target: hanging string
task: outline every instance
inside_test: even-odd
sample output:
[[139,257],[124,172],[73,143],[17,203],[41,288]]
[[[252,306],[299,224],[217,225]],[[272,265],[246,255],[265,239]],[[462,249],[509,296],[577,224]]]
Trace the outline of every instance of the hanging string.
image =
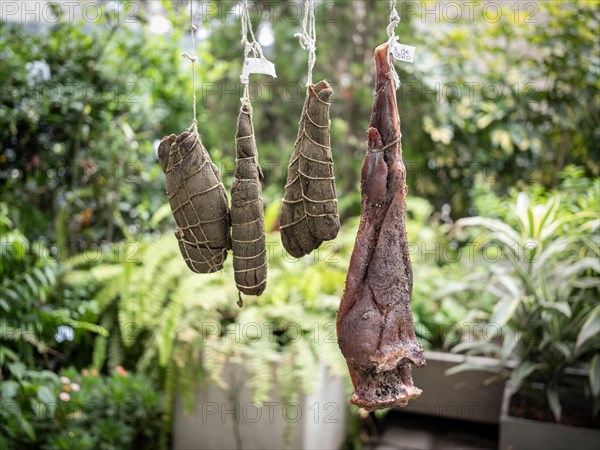
[[189,0],[189,5],[190,25],[192,45],[192,55],[190,55],[186,52],[182,52],[182,57],[189,59],[192,63],[192,75],[193,97],[193,122],[190,128],[192,131],[197,132],[197,107],[195,75],[195,63],[197,62],[198,58],[195,53],[195,33],[197,29],[193,22],[193,0]]
[[316,33],[314,7],[314,0],[305,0],[304,5],[304,14],[301,33],[296,33],[294,36],[299,38],[300,44],[303,49],[308,51],[308,60],[307,83],[308,87],[312,86],[312,73],[316,58]]
[[393,55],[391,54],[391,50],[393,46],[399,38],[395,33],[395,29],[400,21],[400,17],[396,9],[396,0],[390,0],[390,22],[387,27],[388,43],[387,55],[389,63],[391,69],[389,75],[393,78],[395,83],[396,89],[399,87],[400,83],[399,77],[396,71],[394,63]]
[[[260,58],[264,63],[268,62],[264,56],[261,45],[256,41],[252,27],[252,23],[250,17],[250,12],[248,2],[248,0],[243,0],[241,21],[242,27],[242,36],[241,43],[244,47],[244,62],[251,52],[254,58]],[[243,104],[249,103],[249,79],[241,78],[242,82],[244,85],[244,92],[241,100]]]

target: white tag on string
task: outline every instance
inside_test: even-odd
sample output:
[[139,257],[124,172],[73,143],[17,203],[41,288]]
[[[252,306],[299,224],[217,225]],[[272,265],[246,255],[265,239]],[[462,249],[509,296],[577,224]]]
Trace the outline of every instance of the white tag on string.
[[401,44],[397,42],[393,42],[390,51],[394,58],[401,61],[412,63],[414,63],[414,56],[416,48],[417,47]]
[[257,58],[245,58],[243,65],[243,69],[242,74],[240,77],[242,83],[247,84],[249,81],[249,74],[264,74],[269,75],[276,79],[275,65],[269,61],[265,59]]

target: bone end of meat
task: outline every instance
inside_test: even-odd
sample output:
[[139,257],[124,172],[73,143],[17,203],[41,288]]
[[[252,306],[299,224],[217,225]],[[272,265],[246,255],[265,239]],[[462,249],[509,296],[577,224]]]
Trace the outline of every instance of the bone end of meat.
[[355,377],[360,379],[360,383],[350,399],[350,403],[354,404],[368,411],[373,411],[385,408],[402,407],[407,406],[409,400],[417,398],[422,394],[422,390],[412,385],[411,369],[410,365],[397,366],[394,370],[378,373],[372,371],[362,372],[356,372]]

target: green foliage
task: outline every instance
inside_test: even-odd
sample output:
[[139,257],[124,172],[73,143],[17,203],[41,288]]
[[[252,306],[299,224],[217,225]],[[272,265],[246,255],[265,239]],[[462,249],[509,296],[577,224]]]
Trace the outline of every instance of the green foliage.
[[547,187],[559,184],[558,174],[569,164],[577,164],[583,167],[588,175],[598,176],[600,169],[597,158],[593,157],[600,134],[600,128],[593,112],[599,109],[600,60],[588,56],[598,54],[600,46],[596,33],[600,23],[600,12],[593,2],[537,2],[529,5],[503,4],[498,17],[479,18],[483,10],[480,2],[474,7],[476,20],[469,20],[463,9],[462,21],[426,29],[419,47],[419,58],[428,63],[417,64],[419,85],[406,87],[428,98],[421,124],[433,141],[433,146],[423,149],[433,168],[434,183],[429,176],[417,179],[417,190],[435,201],[436,206],[446,200],[452,207],[454,218],[470,214],[466,197],[477,178],[501,194],[514,184],[522,188],[537,182]]
[[[558,385],[576,382],[576,378],[568,376],[567,369],[588,363],[589,383],[599,406],[596,365],[591,359],[600,352],[600,330],[598,326],[600,277],[598,227],[598,202],[593,210],[559,215],[561,199],[557,194],[544,203],[532,204],[528,195],[521,192],[512,208],[512,222],[517,222],[514,227],[502,220],[480,217],[462,219],[455,224],[459,228],[471,228],[485,232],[473,232],[472,237],[489,250],[483,252],[485,264],[476,279],[471,279],[467,288],[475,295],[485,292],[496,300],[493,309],[485,311],[489,316],[489,322],[496,327],[497,334],[474,342],[460,343],[453,351],[467,351],[471,354],[491,354],[499,357],[499,366],[490,369],[499,373],[514,366],[514,370],[508,370],[510,390],[515,392],[534,382],[543,382],[547,385],[548,401],[557,421],[560,421],[561,411],[558,395]],[[466,364],[455,370],[472,369],[472,365]],[[495,252],[488,251],[493,247]]]
[[[332,374],[344,378],[349,385],[346,365],[340,354],[335,333],[335,320],[359,220],[351,220],[346,223],[336,240],[326,244],[311,255],[300,259],[292,258],[284,251],[277,233],[267,235],[269,272],[268,288],[259,298],[247,297],[241,309],[236,306],[238,294],[230,278],[232,272],[230,257],[222,273],[192,277],[181,257],[175,238],[169,233],[140,245],[129,260],[115,261],[111,253],[105,254],[102,263],[81,253],[74,261],[63,279],[67,286],[87,285],[92,290],[91,299],[99,308],[98,322],[108,329],[110,336],[96,338],[93,358],[94,368],[112,367],[122,360],[111,361],[111,354],[130,354],[133,349],[143,349],[136,356],[122,359],[127,367],[149,373],[163,384],[169,399],[177,392],[181,394],[186,408],[192,409],[197,386],[209,381],[227,389],[236,388],[224,377],[226,366],[241,363],[247,375],[245,383],[252,388],[255,402],[266,402],[275,394],[287,402],[295,401],[299,395],[312,390],[318,363],[323,362]],[[448,346],[452,342],[446,335],[453,325],[460,322],[465,308],[448,295],[442,303],[431,299],[434,288],[420,282],[415,287],[414,301],[416,329],[427,346]],[[433,239],[443,239],[443,228],[424,225],[432,210],[426,201],[412,197],[408,202],[408,222],[416,280],[432,276],[439,277],[439,284],[444,283],[441,275],[451,267],[448,262],[424,255],[427,249],[424,244]],[[277,204],[271,204],[266,213],[267,229],[272,229],[277,217],[271,212],[279,209]],[[460,338],[460,331],[453,331],[455,340]]]
[[[99,323],[108,314],[114,314],[106,324],[112,324],[109,337],[96,339],[94,359],[97,369],[103,368],[112,345],[123,351],[133,347],[143,347],[143,353],[139,356],[138,369],[153,373],[164,381],[166,387],[175,380],[187,403],[195,397],[189,392],[195,389],[196,383],[208,380],[224,386],[223,371],[227,363],[243,361],[256,402],[268,401],[273,383],[277,383],[280,395],[291,401],[299,393],[311,391],[315,366],[321,358],[335,375],[345,376],[346,368],[338,349],[335,334],[335,317],[344,279],[349,247],[339,249],[332,245],[321,254],[297,260],[284,253],[278,235],[269,235],[269,288],[260,298],[248,297],[242,310],[235,305],[239,295],[227,274],[233,274],[230,257],[223,272],[199,277],[189,275],[189,270],[181,258],[175,238],[170,233],[142,245],[135,255],[136,262],[113,263],[108,257],[104,264],[88,264],[82,254],[64,279],[68,285],[86,284],[97,287],[92,298],[100,307]],[[277,366],[281,371],[268,370]]]
[[[386,2],[319,2],[317,13],[318,48],[314,79],[327,78],[334,87],[331,132],[343,228],[338,239],[299,261],[284,254],[276,231],[269,234],[269,286],[263,297],[245,299],[245,308],[237,308],[230,259],[223,273],[195,277],[185,266],[170,230],[170,211],[165,202],[164,179],[154,157],[156,141],[166,134],[180,132],[191,123],[191,72],[180,51],[189,50],[188,21],[182,2],[162,2],[173,30],[164,35],[150,33],[143,6],[133,26],[114,22],[108,13],[92,25],[63,21],[36,35],[15,24],[0,23],[0,173],[0,281],[0,384],[3,398],[13,398],[20,409],[18,416],[3,416],[0,449],[7,440],[27,446],[46,444],[51,448],[140,448],[155,440],[159,407],[146,380],[114,374],[117,366],[145,374],[165,391],[165,428],[168,432],[173,393],[190,392],[198,382],[229,383],[222,376],[226,365],[243,361],[256,401],[265,401],[275,392],[289,402],[312,389],[313,374],[321,360],[335,375],[348,376],[335,339],[335,316],[356,231],[360,200],[358,184],[374,81],[373,48],[384,41],[389,10]],[[598,397],[600,390],[597,290],[598,224],[585,218],[599,205],[598,159],[591,157],[600,137],[598,122],[590,113],[598,109],[598,39],[598,10],[588,2],[557,4],[539,3],[538,26],[504,6],[501,21],[484,20],[422,27],[417,17],[405,17],[396,31],[403,42],[419,46],[415,65],[397,65],[403,85],[398,92],[409,192],[429,199],[408,198],[408,228],[415,282],[413,300],[416,333],[426,348],[447,349],[464,339],[465,326],[472,321],[497,320],[504,339],[463,343],[454,349],[501,356],[500,372],[517,363],[510,382],[515,389],[535,380],[558,386],[567,367],[589,362],[589,390]],[[253,15],[255,30],[271,28],[276,41],[264,51],[277,65],[278,78],[253,77],[256,137],[266,178],[264,192],[268,230],[275,230],[286,169],[303,100],[307,56],[294,36],[299,26],[296,4],[258,0],[251,3],[263,15]],[[232,181],[235,124],[242,88],[239,81],[242,53],[234,2],[214,2],[218,16],[209,13],[196,23],[206,34],[198,41],[197,88],[200,132],[213,160],[221,166],[226,185]],[[56,376],[64,366],[89,367],[112,375],[87,377],[69,371],[82,389],[70,397],[110,407],[129,398],[143,406],[141,415],[119,421],[107,413],[94,421],[72,416],[50,440],[48,421],[36,422],[35,408],[47,408],[63,388]],[[500,251],[498,264],[465,263],[463,234],[445,234],[452,219],[469,213],[487,218],[462,221],[472,230],[493,229],[491,235],[470,234],[471,243]],[[466,87],[457,98],[447,89],[436,99],[424,91],[448,83],[476,83],[472,97]],[[560,202],[546,188],[560,183]],[[530,184],[530,205],[518,192]],[[506,215],[506,203],[518,204],[516,214]],[[551,389],[549,400],[558,414],[557,397]],[[354,429],[354,444],[362,439]],[[148,427],[151,435],[137,435]]]
[[[55,298],[58,288],[59,268],[47,249],[42,243],[29,241],[18,228],[14,227],[7,215],[6,204],[0,203],[0,246],[2,250],[0,257],[0,270],[2,277],[0,284],[0,309],[2,313],[0,317],[0,369],[5,370],[6,365],[12,362],[25,362],[30,368],[39,365],[53,370],[65,354],[57,350],[58,343],[56,337],[60,327],[69,327],[72,333],[83,334],[88,331],[99,334],[105,333],[104,329],[87,321],[91,318],[90,310],[94,309],[94,304],[79,304],[75,309],[69,300],[70,292],[63,292],[59,301]],[[60,350],[69,349],[68,344],[64,344]]]
[[2,439],[0,443],[13,448],[42,448],[50,450],[83,449],[126,449],[156,447],[159,439],[162,403],[161,396],[147,379],[140,375],[129,375],[121,366],[107,377],[84,369],[81,373],[73,369],[64,370],[58,375],[50,371],[27,371],[22,363],[14,363],[9,366],[11,379],[0,382],[3,402],[2,415]]
[[[47,242],[55,242],[60,246],[56,256],[65,258],[103,239],[110,241],[135,233],[161,203],[160,168],[156,165],[153,141],[183,126],[188,109],[189,75],[183,75],[176,44],[181,35],[177,33],[168,38],[113,22],[109,12],[91,27],[82,22],[61,21],[42,34],[26,33],[22,26],[0,23],[0,38],[3,67],[0,77],[3,95],[0,104],[0,167],[7,175],[0,182],[4,201],[9,202],[14,221],[26,231],[28,237],[39,236]],[[36,74],[35,67],[46,68],[46,75]]]

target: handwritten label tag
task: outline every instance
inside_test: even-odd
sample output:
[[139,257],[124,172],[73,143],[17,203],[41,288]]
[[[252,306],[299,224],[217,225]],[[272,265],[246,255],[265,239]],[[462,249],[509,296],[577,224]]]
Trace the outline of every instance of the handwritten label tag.
[[240,76],[241,82],[245,84],[249,82],[249,74],[264,74],[269,75],[276,78],[275,65],[269,61],[265,59],[257,58],[246,58],[244,62],[243,67],[242,75]]
[[395,41],[390,50],[395,59],[406,62],[414,63],[414,56],[416,48],[417,47],[401,44]]

